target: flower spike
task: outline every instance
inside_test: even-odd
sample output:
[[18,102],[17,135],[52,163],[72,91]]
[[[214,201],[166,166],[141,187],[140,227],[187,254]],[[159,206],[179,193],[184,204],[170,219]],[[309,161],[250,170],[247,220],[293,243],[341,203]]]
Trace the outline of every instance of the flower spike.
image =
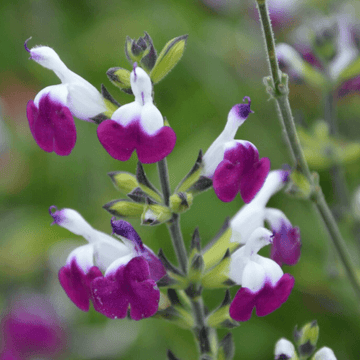
[[150,78],[143,69],[139,67],[135,64],[130,76],[131,88],[136,100],[129,104],[124,105],[114,112],[110,120],[103,121],[98,127],[97,132],[99,140],[107,152],[114,158],[121,161],[127,161],[131,156],[134,150],[136,150],[140,163],[154,163],[159,161],[171,153],[175,145],[176,139],[175,132],[169,127],[164,125],[164,119],[157,107],[153,104],[152,93],[152,84]]
[[40,148],[47,152],[53,151],[57,154],[62,156],[69,155],[75,145],[76,139],[76,130],[73,116],[86,121],[93,121],[90,119],[107,110],[100,94],[95,87],[78,75],[68,69],[57,54],[52,48],[45,46],[37,46],[30,49],[26,46],[31,37],[25,41],[24,48],[31,54],[30,58],[42,66],[51,70],[58,76],[62,84],[49,86],[40,91],[36,96],[34,100],[30,100],[27,105],[27,116],[31,132],[36,142]]
[[79,247],[72,251],[68,258],[65,266],[59,270],[59,280],[66,293],[76,306],[85,311],[89,310],[90,301],[94,302],[94,309],[110,318],[125,318],[130,306],[130,315],[135,321],[154,315],[158,308],[160,294],[156,282],[167,273],[160,260],[148,247],[144,246],[139,236],[129,223],[121,220],[117,221],[113,219],[111,223],[114,231],[124,242],[120,242],[110,236],[92,228],[79,213],[71,209],[58,210],[53,206],[49,210],[56,224],[63,227],[76,234],[84,237],[90,243]]
[[252,111],[250,98],[246,96],[243,100],[248,103],[235,105],[229,112],[227,123],[223,131],[208,149],[203,158],[204,164],[203,175],[213,180],[213,184],[214,190],[219,199],[225,202],[231,202],[239,192],[245,203],[249,203],[261,188],[270,170],[270,161],[267,157],[259,159],[259,154],[257,149],[251,142],[245,141],[233,140],[239,126],[244,122]]

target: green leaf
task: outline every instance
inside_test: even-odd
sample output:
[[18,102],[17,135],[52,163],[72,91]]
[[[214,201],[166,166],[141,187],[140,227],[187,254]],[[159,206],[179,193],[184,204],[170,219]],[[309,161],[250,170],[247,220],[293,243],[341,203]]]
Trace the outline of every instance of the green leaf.
[[182,56],[184,52],[187,39],[188,35],[184,35],[173,39],[168,42],[162,50],[157,59],[155,65],[150,74],[151,80],[152,78],[153,83],[157,83],[165,77],[174,67],[178,63]]
[[354,61],[346,68],[339,74],[337,81],[337,85],[339,85],[343,82],[352,78],[359,75],[360,73],[360,57]]
[[227,250],[228,248],[231,253],[237,249],[240,246],[239,243],[231,241],[232,239],[232,231],[229,225],[229,218],[227,218],[224,223],[218,234],[207,244],[203,251],[203,257],[205,264],[205,268],[209,269],[218,264]]
[[115,200],[108,203],[103,206],[103,208],[113,215],[124,218],[140,218],[144,210],[144,205],[121,199],[119,200]]
[[132,94],[130,79],[130,74],[132,73],[128,70],[123,68],[118,67],[114,67],[109,69],[106,73],[109,79],[114,85],[118,87],[123,91],[129,94]]

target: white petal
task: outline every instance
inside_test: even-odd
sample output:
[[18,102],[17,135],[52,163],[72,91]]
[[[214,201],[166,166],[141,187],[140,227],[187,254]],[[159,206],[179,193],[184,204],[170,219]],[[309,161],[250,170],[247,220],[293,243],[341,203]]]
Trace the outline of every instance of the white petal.
[[278,231],[282,225],[283,223],[287,226],[292,226],[290,222],[286,216],[281,210],[273,208],[266,208],[264,214],[265,212],[265,219],[269,224],[272,229],[273,230]]
[[247,256],[252,259],[255,255],[256,256],[258,251],[263,247],[272,243],[272,232],[267,229],[263,227],[259,227],[254,231],[253,232],[249,238],[244,246],[244,255]]
[[284,274],[280,266],[274,261],[268,258],[263,257],[259,255],[257,255],[254,260],[256,263],[262,266],[266,274],[266,278],[272,282],[270,283],[274,286],[280,279],[283,275]]
[[112,263],[110,264],[105,273],[105,276],[112,274],[117,271],[118,268],[127,264],[131,259],[135,257],[133,254],[128,254],[128,255],[121,257],[116,260]]
[[243,284],[242,283],[242,278],[244,269],[247,263],[250,261],[248,257],[244,255],[244,247],[241,247],[241,248],[235,251],[231,256],[231,261],[229,271],[229,277],[235,282],[239,285]]
[[266,280],[266,274],[264,268],[260,265],[256,263],[253,261],[249,261],[246,265],[243,272],[242,281],[242,286],[248,288],[253,292],[256,292],[261,289],[264,285]]
[[84,120],[88,120],[103,112],[107,111],[107,109],[102,98],[102,97],[96,88],[88,82],[79,76],[78,77],[78,81],[73,81],[68,84],[69,95],[68,100],[68,106],[73,115],[80,119]]
[[68,90],[67,85],[61,84],[57,85],[55,85],[49,86],[41,90],[36,96],[34,100],[35,105],[38,107],[40,102],[41,98],[47,95],[52,99],[50,100],[56,101],[62,104],[64,105],[62,106],[67,106],[69,93]]
[[157,108],[152,102],[147,102],[143,107],[141,113],[141,126],[146,133],[150,135],[151,135],[155,134],[158,130],[164,126],[163,116]]
[[327,347],[323,347],[315,353],[314,358],[314,360],[337,360],[337,359],[332,349],[331,349]]
[[152,86],[151,79],[143,69],[139,67],[134,67],[133,71],[131,72],[130,79],[132,91],[135,97],[135,101],[139,102],[142,106],[146,103],[152,102]]
[[77,235],[83,236],[88,242],[93,243],[106,243],[110,245],[114,248],[117,248],[121,253],[127,249],[125,245],[108,235],[93,228],[91,226],[78,212],[72,209],[65,208],[51,213],[54,219],[54,223],[65,228],[73,233]]
[[270,172],[265,181],[263,186],[252,201],[254,203],[258,206],[265,207],[270,198],[277,192],[284,187],[287,181],[288,177],[288,172],[284,170],[275,170]]
[[94,244],[95,248],[95,258],[97,266],[103,271],[104,271],[116,260],[123,257],[135,253],[132,249],[123,244],[118,241],[117,247],[107,242],[98,242]]
[[70,71],[62,61],[56,52],[52,48],[45,46],[38,46],[31,49],[30,50],[31,59],[38,63],[42,66],[51,70],[55,72],[62,82],[66,82],[69,76],[71,77]]
[[94,264],[94,245],[92,244],[88,244],[79,247],[73,250],[70,254],[67,259],[67,265],[68,265],[74,260],[75,260],[77,264],[84,272],[85,273],[87,273]]
[[284,338],[282,338],[276,343],[275,348],[275,360],[278,360],[282,354],[286,356],[290,359],[295,355],[295,348],[293,344],[288,340]]
[[230,138],[223,133],[221,133],[218,138],[214,141],[208,149],[203,157],[203,162],[204,166],[202,174],[207,177],[212,178],[215,171],[220,162],[223,160],[225,151],[224,147],[225,143],[232,139]]
[[126,126],[135,120],[140,120],[140,117],[142,109],[142,105],[141,105],[137,102],[133,102],[122,106],[115,111],[110,119],[114,120],[120,124],[124,126]]
[[245,244],[255,229],[264,225],[264,208],[254,205],[252,201],[250,204],[244,205],[236,215],[232,218],[230,222],[230,226],[232,230],[232,235],[231,242],[237,242],[241,244]]

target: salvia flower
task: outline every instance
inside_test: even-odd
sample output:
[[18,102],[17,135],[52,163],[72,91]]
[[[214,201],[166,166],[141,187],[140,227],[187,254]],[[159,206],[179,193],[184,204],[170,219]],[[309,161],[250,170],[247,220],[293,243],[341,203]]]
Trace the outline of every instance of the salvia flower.
[[154,163],[161,160],[171,153],[175,145],[176,139],[176,133],[168,126],[164,126],[164,120],[162,115],[155,105],[153,104],[151,79],[144,70],[139,67],[138,68],[136,62],[130,76],[131,88],[135,98],[134,102],[122,106],[114,112],[110,120],[106,120],[101,123],[97,130],[98,137],[105,150],[114,158],[121,161],[127,161],[131,156],[134,150],[136,150],[139,161],[143,163]]
[[284,338],[280,338],[282,339],[278,340],[275,346],[275,360],[297,360],[298,358],[295,349],[294,345],[288,340]]
[[76,129],[73,116],[83,120],[90,121],[94,117],[107,110],[100,94],[95,87],[84,79],[67,68],[58,55],[52,48],[45,46],[37,46],[30,49],[27,46],[27,42],[25,42],[25,49],[31,54],[30,58],[42,66],[53,71],[61,79],[62,84],[49,86],[40,91],[36,96],[34,101],[30,100],[27,105],[27,116],[31,132],[37,144],[46,152],[54,152],[59,155],[69,155],[75,145],[76,139]]
[[246,321],[250,319],[254,306],[258,316],[264,316],[269,314],[279,308],[288,298],[294,285],[294,278],[288,274],[284,274],[281,268],[275,261],[261,256],[257,254],[260,249],[272,242],[272,233],[268,230],[264,228],[258,228],[252,234],[244,246],[238,250],[231,256],[230,273],[230,277],[233,281],[242,286],[235,296],[230,306],[229,313],[232,318],[237,321]]
[[89,311],[90,299],[96,310],[110,318],[125,318],[130,308],[130,317],[136,321],[153,315],[157,312],[160,295],[156,282],[165,274],[165,270],[161,262],[150,249],[143,244],[139,236],[130,224],[125,221],[112,219],[111,224],[114,232],[123,242],[118,241],[106,234],[92,228],[79,213],[71,209],[58,210],[54,207],[50,207],[50,213],[54,219],[54,223],[67,229],[75,234],[83,236],[89,243],[73,250],[68,257],[66,265],[59,270],[59,279],[61,284],[68,296],[80,310]]
[[313,360],[337,360],[337,359],[332,349],[331,349],[327,347],[322,347],[321,349],[316,352],[313,358]]
[[239,127],[247,118],[252,111],[250,107],[251,103],[251,99],[247,96],[243,98],[249,102],[246,104],[237,104],[230,110],[225,128],[222,132],[205,153],[203,160],[204,164],[203,175],[212,179],[215,193],[222,202],[231,202],[239,192],[245,203],[249,203],[255,196],[262,186],[270,169],[270,161],[267,157],[259,159],[259,154],[257,149],[251,142],[242,140],[234,140],[235,135]]
[[51,304],[43,295],[31,293],[24,293],[22,294],[16,294],[11,301],[9,307],[5,311],[0,325],[1,329],[0,347],[2,348],[0,359],[5,360],[22,360],[38,358],[47,359],[51,359],[60,358],[62,354],[66,351],[67,341],[67,335],[64,326],[60,320]]
[[241,244],[245,244],[248,240],[253,231],[260,227],[264,226],[265,221],[269,224],[273,234],[271,253],[271,258],[281,266],[284,263],[288,265],[294,265],[298,262],[301,252],[301,246],[300,231],[298,227],[293,227],[291,223],[286,216],[281,210],[272,208],[266,208],[266,205],[272,195],[282,189],[288,180],[288,172],[284,170],[275,170],[270,172],[263,186],[257,194],[250,204],[244,205],[236,215],[231,219],[230,224],[232,231],[232,240]]

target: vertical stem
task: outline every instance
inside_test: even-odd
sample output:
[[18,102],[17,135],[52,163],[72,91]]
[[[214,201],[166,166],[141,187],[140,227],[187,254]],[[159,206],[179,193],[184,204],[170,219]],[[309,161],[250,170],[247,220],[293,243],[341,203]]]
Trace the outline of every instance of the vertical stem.
[[[201,289],[198,289],[196,297],[189,297],[191,301],[195,323],[194,334],[199,346],[200,357],[199,360],[215,360],[211,355],[211,345],[209,337],[210,332],[214,330],[206,326],[206,317],[204,305],[201,293]],[[168,225],[168,229],[171,237],[173,246],[180,266],[185,276],[188,274],[188,257],[184,242],[180,225],[180,215],[173,213],[170,221]],[[165,205],[169,207],[170,201],[170,196],[171,192],[166,158],[158,162],[158,171]]]
[[273,90],[273,96],[278,105],[280,117],[280,121],[284,124],[291,147],[292,152],[295,156],[296,161],[295,166],[307,179],[313,190],[311,199],[315,204],[332,240],[345,269],[348,277],[357,295],[360,297],[360,285],[356,275],[345,244],[335,220],[326,202],[320,187],[315,185],[301,147],[294,122],[288,97],[288,89],[286,81],[287,77],[286,75],[280,77],[279,69],[275,51],[275,43],[267,6],[265,0],[256,0],[260,16],[265,42],[269,65],[272,74]]
[[180,227],[180,215],[178,214],[173,214],[172,218],[168,227],[172,240],[174,249],[180,266],[185,276],[187,274],[187,270],[188,262],[187,253],[183,239],[182,234]]
[[[180,227],[180,215],[173,213],[172,217],[168,226],[172,241],[175,252],[180,266],[185,276],[187,273],[187,266],[188,262],[187,253],[183,239],[182,234]],[[165,157],[164,159],[158,162],[158,171],[165,205],[169,207],[170,201],[170,196],[171,192],[168,171],[167,162]]]
[[167,161],[165,157],[157,163],[158,167],[158,171],[164,200],[165,205],[169,207],[169,200],[171,191],[170,186],[168,171]]

